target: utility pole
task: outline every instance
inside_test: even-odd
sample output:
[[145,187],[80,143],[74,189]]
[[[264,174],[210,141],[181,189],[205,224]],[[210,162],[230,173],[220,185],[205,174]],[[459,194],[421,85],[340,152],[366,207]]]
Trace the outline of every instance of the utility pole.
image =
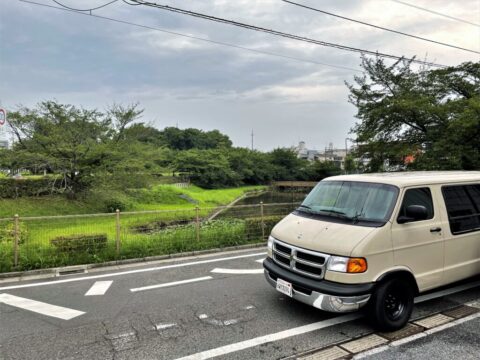
[[254,132],[252,128],[251,137],[251,149],[253,152],[254,148]]

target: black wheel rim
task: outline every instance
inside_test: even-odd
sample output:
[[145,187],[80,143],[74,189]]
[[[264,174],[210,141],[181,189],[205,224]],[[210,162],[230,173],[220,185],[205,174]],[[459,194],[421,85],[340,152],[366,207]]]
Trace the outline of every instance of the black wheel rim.
[[389,319],[394,321],[400,319],[403,315],[407,306],[407,301],[408,301],[407,297],[404,292],[403,292],[398,289],[396,289],[391,285],[385,295],[384,304],[385,313]]

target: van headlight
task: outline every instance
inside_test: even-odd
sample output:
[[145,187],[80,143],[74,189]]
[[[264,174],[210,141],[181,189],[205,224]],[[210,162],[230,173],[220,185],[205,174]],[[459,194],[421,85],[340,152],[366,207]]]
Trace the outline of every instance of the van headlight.
[[274,239],[271,235],[268,237],[267,246],[267,255],[270,257],[272,257],[273,245]]
[[331,256],[328,262],[327,266],[327,270],[346,273],[362,273],[367,271],[368,267],[367,262],[365,258],[355,258],[335,256]]

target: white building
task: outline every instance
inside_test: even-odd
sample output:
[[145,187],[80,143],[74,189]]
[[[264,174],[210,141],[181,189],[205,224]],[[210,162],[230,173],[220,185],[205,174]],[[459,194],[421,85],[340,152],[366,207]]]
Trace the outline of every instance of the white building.
[[0,148],[3,148],[8,149],[9,146],[9,142],[6,140],[0,140]]
[[344,167],[345,158],[347,154],[347,149],[343,148],[335,148],[333,143],[329,143],[329,144],[323,151],[308,149],[304,141],[300,141],[298,146],[293,149],[296,153],[298,158],[305,159],[312,161],[322,161],[320,162],[329,161],[335,163],[339,168],[343,169]]

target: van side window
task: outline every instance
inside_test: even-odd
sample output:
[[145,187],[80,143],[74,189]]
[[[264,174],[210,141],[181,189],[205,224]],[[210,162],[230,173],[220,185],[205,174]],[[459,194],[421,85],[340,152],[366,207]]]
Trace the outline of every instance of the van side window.
[[443,195],[447,211],[452,234],[458,234],[478,230],[480,230],[480,184],[478,185],[452,186],[446,186],[442,188]]
[[424,206],[427,210],[428,216],[425,220],[432,219],[434,215],[434,211],[432,198],[430,189],[427,187],[425,188],[408,189],[405,193],[402,205],[399,213],[399,217],[402,216],[406,216],[406,210],[408,206],[413,205],[419,205]]

